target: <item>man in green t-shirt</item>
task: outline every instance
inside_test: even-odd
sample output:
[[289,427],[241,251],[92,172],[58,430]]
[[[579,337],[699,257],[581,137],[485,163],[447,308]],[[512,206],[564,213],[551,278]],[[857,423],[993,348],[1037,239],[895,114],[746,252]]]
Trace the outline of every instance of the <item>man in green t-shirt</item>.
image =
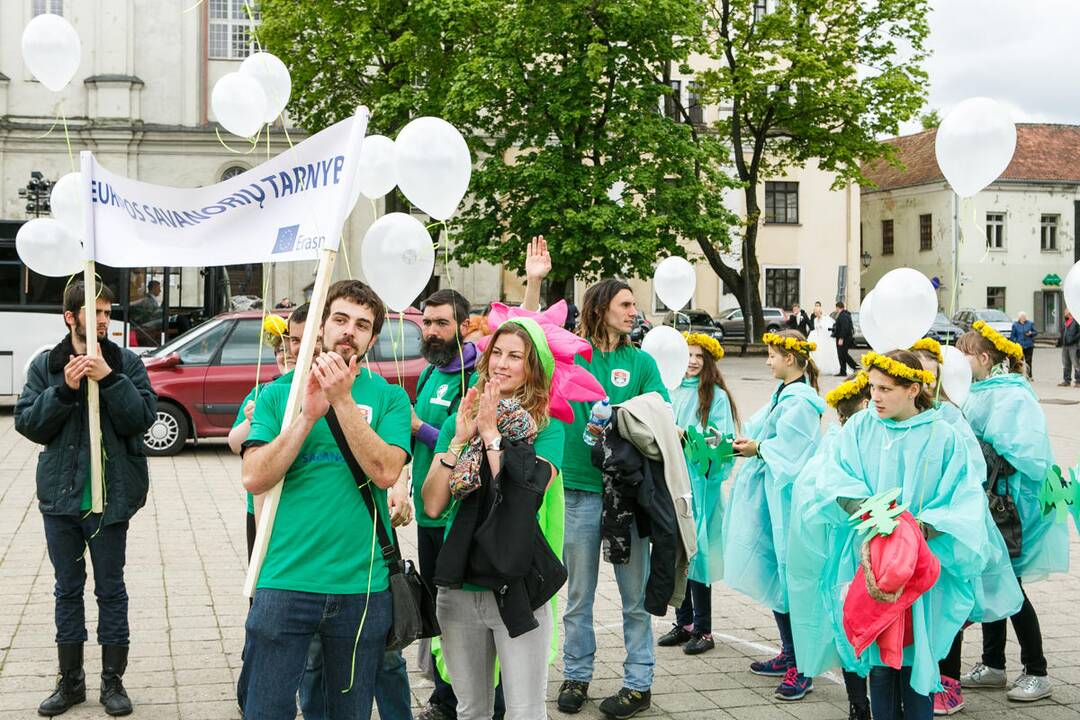
[[[585,702],[593,674],[596,646],[593,621],[593,609],[601,549],[602,477],[591,461],[591,446],[584,441],[584,433],[597,429],[587,425],[592,403],[575,402],[573,425],[566,429],[562,469],[565,488],[565,526],[564,559],[568,572],[568,600],[564,618],[564,679],[557,702],[562,712],[577,713]],[[610,278],[594,285],[585,293],[578,332],[594,346],[591,363],[579,357],[575,359],[601,383],[613,406],[652,391],[669,400],[654,359],[631,345],[628,338],[638,309],[628,284]],[[643,607],[649,560],[649,543],[633,532],[630,562],[613,566],[621,597],[625,649],[623,688],[600,704],[601,711],[612,718],[627,718],[649,707],[655,661],[651,617]]]
[[[295,697],[312,637],[319,636],[323,649],[328,717],[370,718],[373,694],[392,617],[388,573],[377,543],[376,523],[390,524],[385,491],[395,484],[409,456],[410,404],[404,390],[360,368],[360,361],[375,341],[385,319],[384,304],[366,284],[348,279],[331,285],[322,317],[322,352],[314,360],[303,390],[302,411],[289,425],[282,425],[290,387],[279,383],[265,386],[256,405],[249,439],[244,443],[243,482],[249,493],[262,494],[284,479],[273,530],[247,621],[243,663],[237,698],[246,717],[287,717],[295,713]],[[332,408],[373,492],[376,512],[370,512],[323,416]]]

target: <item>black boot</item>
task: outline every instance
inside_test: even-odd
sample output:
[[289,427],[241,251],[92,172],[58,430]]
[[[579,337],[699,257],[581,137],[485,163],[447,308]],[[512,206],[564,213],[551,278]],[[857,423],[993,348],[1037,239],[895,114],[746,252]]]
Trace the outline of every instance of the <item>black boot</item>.
[[85,676],[83,668],[83,643],[78,643],[58,644],[58,656],[60,672],[55,692],[39,705],[38,711],[39,715],[50,717],[62,714],[75,705],[84,702],[86,698]]
[[106,713],[111,716],[123,716],[132,713],[133,708],[122,683],[122,677],[126,669],[129,646],[102,646],[102,658],[101,691],[99,702],[105,706]]

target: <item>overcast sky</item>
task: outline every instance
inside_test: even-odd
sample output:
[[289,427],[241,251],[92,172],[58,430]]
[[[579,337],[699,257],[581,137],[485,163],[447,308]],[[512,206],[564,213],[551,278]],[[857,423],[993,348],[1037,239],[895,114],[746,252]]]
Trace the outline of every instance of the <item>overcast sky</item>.
[[[1080,0],[931,0],[929,49],[933,52],[927,63],[930,83],[929,106],[940,110],[943,116],[958,102],[968,97],[982,95],[996,99],[1009,107],[1016,122],[1052,122],[1080,124]],[[904,132],[917,132],[921,127],[916,122],[905,125]]]

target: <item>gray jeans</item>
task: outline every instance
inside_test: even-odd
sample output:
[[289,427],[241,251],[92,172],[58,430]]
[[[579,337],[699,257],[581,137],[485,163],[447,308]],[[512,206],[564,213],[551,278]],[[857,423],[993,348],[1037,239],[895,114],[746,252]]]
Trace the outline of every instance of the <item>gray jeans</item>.
[[1073,382],[1080,383],[1080,345],[1062,346],[1063,378],[1064,382]]
[[540,625],[532,631],[511,639],[501,619],[493,593],[439,588],[437,598],[437,616],[440,624],[442,648],[457,699],[457,720],[488,720],[493,716],[496,658],[499,662],[506,707],[505,720],[547,720],[545,704],[553,623],[550,605],[546,604],[533,613]]

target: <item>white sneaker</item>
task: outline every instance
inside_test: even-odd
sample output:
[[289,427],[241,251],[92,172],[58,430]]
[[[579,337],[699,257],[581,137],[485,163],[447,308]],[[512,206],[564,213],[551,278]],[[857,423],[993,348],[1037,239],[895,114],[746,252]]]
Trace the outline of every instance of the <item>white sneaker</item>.
[[1023,702],[1031,702],[1052,696],[1052,687],[1049,678],[1044,676],[1022,675],[1017,681],[1015,686],[1005,694],[1009,700]]
[[998,669],[987,666],[980,662],[974,665],[972,669],[967,673],[962,675],[960,679],[962,688],[1005,688],[1007,684],[1007,677],[1004,669]]

